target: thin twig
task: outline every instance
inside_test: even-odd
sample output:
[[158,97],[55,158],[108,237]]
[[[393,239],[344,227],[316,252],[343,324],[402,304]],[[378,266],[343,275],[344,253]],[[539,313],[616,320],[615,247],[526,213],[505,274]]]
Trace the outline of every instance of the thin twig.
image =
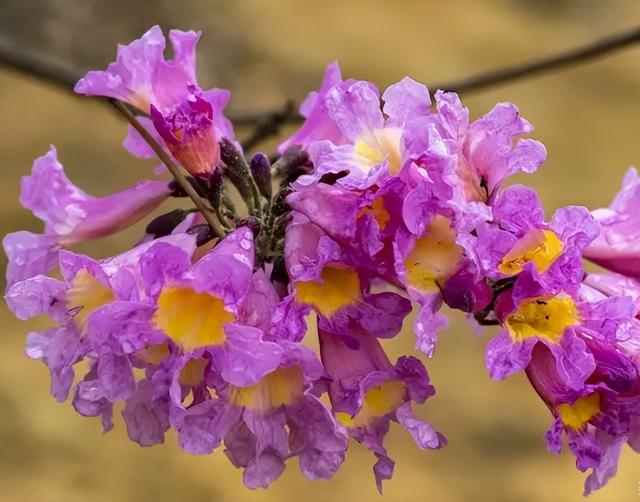
[[[429,88],[453,91],[463,93],[503,84],[517,79],[560,69],[570,65],[584,62],[640,42],[640,26],[627,30],[558,54],[494,70],[487,71],[463,79],[433,84]],[[56,60],[34,53],[0,37],[0,65],[40,79],[71,91],[81,76],[80,72]],[[250,148],[266,137],[276,134],[282,124],[299,122],[303,119],[295,112],[296,104],[288,101],[285,106],[275,110],[233,114],[229,117],[236,126],[259,125],[246,142]]]
[[194,203],[214,232],[218,237],[222,237],[226,234],[212,212],[207,208],[202,199],[186,178],[179,167],[173,162],[171,158],[157,142],[140,123],[127,107],[123,105],[120,101],[110,98],[109,101],[129,122],[154,151],[160,160],[164,163],[179,185]]

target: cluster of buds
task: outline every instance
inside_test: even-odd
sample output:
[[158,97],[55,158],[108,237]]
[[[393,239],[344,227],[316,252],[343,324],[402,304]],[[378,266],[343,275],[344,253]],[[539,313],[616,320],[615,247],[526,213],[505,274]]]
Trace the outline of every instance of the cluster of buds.
[[[78,414],[101,418],[105,430],[111,429],[114,403],[124,402],[123,415],[129,437],[144,447],[162,443],[168,430],[176,431],[182,449],[191,454],[208,454],[221,447],[231,462],[242,470],[248,488],[266,487],[280,476],[292,456],[308,479],[330,479],[344,461],[350,437],[374,453],[376,487],[392,477],[394,464],[384,444],[392,421],[404,428],[421,449],[439,449],[447,443],[443,435],[417,416],[414,409],[436,393],[421,359],[409,354],[391,362],[382,344],[397,335],[414,304],[418,310],[413,327],[416,351],[433,357],[439,331],[447,324],[442,305],[465,312],[473,329],[496,324],[501,330],[487,345],[486,367],[495,380],[523,371],[552,415],[546,439],[550,451],[558,453],[565,439],[580,471],[590,470],[584,492],[602,487],[614,473],[623,444],[640,451],[640,223],[640,179],[632,168],[610,208],[591,212],[580,206],[561,207],[548,221],[534,189],[505,183],[512,174],[535,172],[547,157],[544,145],[526,137],[533,129],[512,104],[502,102],[474,122],[455,93],[437,91],[433,99],[425,86],[407,77],[381,93],[371,82],[342,79],[338,64],[329,65],[319,91],[311,93],[299,109],[305,123],[271,157],[259,152],[248,158],[223,112],[231,93],[220,89],[202,90],[195,77],[195,50],[200,33],[170,31],[174,59],[164,59],[165,37],[156,26],[130,45],[118,47],[117,60],[104,71],[90,71],[76,86],[76,93],[113,99],[130,111],[131,125],[123,147],[140,158],[160,157],[177,178],[170,182],[155,178],[101,199],[87,195],[67,180],[54,148],[35,161],[31,175],[23,179],[20,202],[46,223],[44,234],[17,232],[4,237],[8,258],[6,302],[20,320],[46,313],[55,323],[48,331],[28,334],[25,353],[49,366],[52,395],[61,402],[70,397]],[[75,244],[117,232],[144,218],[171,196],[194,202],[152,219],[139,243],[117,256],[98,261],[67,249]],[[585,274],[584,257],[612,272]],[[86,372],[78,375],[78,361],[86,361]]]

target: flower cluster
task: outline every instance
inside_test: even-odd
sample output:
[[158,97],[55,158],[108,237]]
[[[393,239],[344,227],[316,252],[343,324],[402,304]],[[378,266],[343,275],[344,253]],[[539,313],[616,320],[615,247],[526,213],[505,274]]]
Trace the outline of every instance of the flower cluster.
[[[130,439],[145,447],[161,443],[169,430],[175,431],[183,451],[206,455],[221,447],[234,466],[242,468],[247,488],[266,487],[280,476],[292,456],[308,479],[330,479],[344,461],[350,437],[373,453],[376,487],[393,475],[394,463],[384,443],[392,421],[402,426],[421,449],[439,449],[447,443],[443,435],[417,416],[415,408],[436,393],[422,360],[410,354],[392,362],[384,349],[387,340],[398,335],[414,304],[418,310],[413,327],[416,350],[431,358],[446,320],[442,305],[465,312],[473,326],[496,325],[501,329],[487,345],[486,366],[494,380],[523,371],[552,415],[546,442],[552,453],[561,451],[564,436],[581,472],[590,469],[585,492],[601,487],[614,473],[623,443],[640,452],[640,224],[634,211],[640,203],[640,179],[632,169],[610,208],[593,211],[574,206],[560,208],[549,221],[534,190],[506,182],[512,174],[535,172],[547,157],[543,144],[526,137],[533,129],[512,104],[502,102],[474,122],[455,93],[439,91],[432,97],[426,87],[408,77],[380,92],[370,81],[343,80],[337,63],[329,65],[319,91],[311,93],[299,109],[305,123],[279,146],[275,162],[261,152],[248,159],[223,112],[231,93],[220,89],[203,90],[196,80],[195,51],[200,33],[170,31],[174,59],[164,59],[165,37],[156,26],[132,43],[118,48],[117,60],[104,71],[91,71],[76,84],[76,93],[119,100],[136,113],[123,146],[137,157],[152,158],[159,152],[186,172],[188,184],[152,179],[101,199],[87,195],[66,178],[54,148],[34,162],[32,174],[23,179],[20,202],[46,223],[43,235],[17,231],[3,239],[8,258],[6,304],[20,320],[48,314],[53,327],[27,336],[26,355],[44,361],[51,374],[51,394],[61,402],[70,397],[78,414],[101,418],[105,431],[111,429],[114,403],[124,402],[123,416]],[[188,196],[197,204],[154,217],[138,243],[118,256],[96,260],[69,250],[73,245],[120,231],[146,217],[167,199]],[[613,272],[585,274],[583,257]]]

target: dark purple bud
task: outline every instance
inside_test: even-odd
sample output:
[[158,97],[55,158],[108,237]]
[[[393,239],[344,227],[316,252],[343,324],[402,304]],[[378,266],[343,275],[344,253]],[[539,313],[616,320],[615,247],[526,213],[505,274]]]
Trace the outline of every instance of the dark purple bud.
[[493,298],[493,293],[491,288],[484,281],[476,282],[474,275],[470,272],[462,270],[458,272],[446,281],[442,292],[445,303],[450,307],[465,312],[471,313],[480,311],[487,307]]
[[273,173],[277,176],[284,178],[283,184],[291,183],[301,175],[309,173],[313,167],[307,152],[298,146],[291,146],[283,154],[273,165]]
[[189,212],[181,209],[177,209],[161,215],[152,220],[146,227],[146,233],[153,235],[156,238],[162,237],[168,235],[182,222]]
[[321,176],[319,182],[324,184],[331,185],[335,184],[338,180],[348,175],[350,171],[344,170],[346,171],[342,171],[335,173],[327,173]]
[[271,172],[271,165],[267,156],[263,153],[260,152],[255,154],[251,160],[250,167],[251,173],[260,192],[265,198],[270,199],[272,195]]
[[271,281],[280,283],[286,286],[288,285],[290,281],[286,267],[284,257],[279,257],[274,260],[273,265],[272,272],[270,278]]
[[196,235],[196,245],[201,246],[213,239],[215,235],[208,224],[199,224],[195,225],[187,230],[187,233],[191,235]]
[[[201,178],[195,179],[190,176],[186,177],[187,181],[191,184],[195,191],[201,196],[205,196],[206,192],[206,182]],[[169,182],[169,187],[171,191],[171,197],[186,197],[187,195],[184,190],[176,180],[172,180],[174,181]]]
[[241,226],[245,226],[251,230],[255,238],[257,238],[262,226],[260,219],[259,219],[254,216],[247,216],[249,217],[241,218],[236,225]]
[[226,137],[220,141],[220,147],[221,159],[225,165],[224,169],[224,173],[230,180],[236,188],[244,200],[248,200],[252,197],[251,188],[249,181],[251,175],[249,167],[243,155],[233,142],[229,141]]

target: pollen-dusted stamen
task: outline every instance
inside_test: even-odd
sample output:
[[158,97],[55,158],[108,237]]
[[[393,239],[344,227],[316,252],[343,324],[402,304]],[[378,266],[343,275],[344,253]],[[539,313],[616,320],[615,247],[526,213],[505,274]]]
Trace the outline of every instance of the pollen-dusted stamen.
[[457,269],[463,251],[456,243],[456,235],[449,219],[441,215],[437,215],[432,220],[425,235],[416,241],[414,248],[405,261],[407,281],[408,285],[422,292],[435,292]]
[[322,314],[326,316],[330,316],[341,308],[355,303],[360,297],[360,280],[356,271],[349,267],[325,266],[321,273],[322,282],[312,281],[301,281],[295,284],[298,298],[301,302],[313,305]]
[[299,366],[289,366],[287,367],[279,368],[268,374],[257,383],[248,387],[231,387],[230,397],[230,401],[237,406],[244,407],[258,412],[263,413],[281,406],[286,406],[294,403],[297,399],[301,397],[304,391],[304,380],[302,372]]
[[565,403],[559,404],[556,408],[557,413],[565,426],[571,429],[578,430],[582,428],[600,412],[600,394],[596,392],[591,394],[581,397],[572,404]]
[[521,272],[526,263],[532,262],[537,270],[541,273],[545,272],[561,254],[564,248],[564,243],[560,240],[555,232],[548,230],[533,229],[517,242],[514,246],[504,257],[498,268],[501,273],[507,275],[515,275]]
[[579,324],[580,318],[576,305],[570,297],[563,295],[558,295],[550,298],[535,298],[524,301],[515,312],[507,316],[506,326],[513,341],[520,342],[533,337],[542,338],[553,343],[558,343],[564,334],[567,328]]
[[75,313],[74,318],[78,325],[84,329],[88,316],[97,309],[115,300],[115,296],[112,290],[95,277],[89,273],[86,269],[82,269],[76,275],[66,294],[67,303],[69,307],[69,311]]
[[197,292],[187,287],[164,287],[158,299],[158,308],[154,316],[154,322],[157,327],[165,332],[172,340],[186,351],[205,346],[214,345],[222,345],[226,340],[224,325],[231,322],[235,319],[234,315],[225,310],[222,300],[205,292]]
[[384,416],[394,411],[406,400],[406,388],[403,382],[398,380],[390,380],[378,386],[368,389],[365,394],[362,405],[357,414],[353,417],[346,413],[340,412],[336,414],[337,419],[347,427],[366,427],[376,418]]
[[380,164],[386,158],[388,163],[389,171],[392,175],[398,174],[402,166],[401,142],[402,134],[402,128],[387,127],[386,128],[376,129],[359,138],[354,145],[354,152],[362,158],[360,163],[366,172]]

